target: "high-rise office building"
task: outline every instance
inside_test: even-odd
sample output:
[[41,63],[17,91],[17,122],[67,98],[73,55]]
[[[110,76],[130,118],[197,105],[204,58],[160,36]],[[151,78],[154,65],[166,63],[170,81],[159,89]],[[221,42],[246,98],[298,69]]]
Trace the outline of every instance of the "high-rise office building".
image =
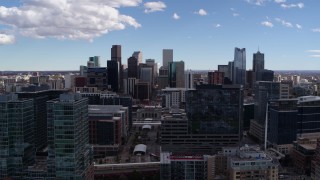
[[35,138],[34,146],[35,144],[36,151],[42,151],[47,145],[47,109],[46,102],[50,100],[58,98],[60,94],[62,94],[68,91],[69,90],[46,90],[40,89],[34,88],[36,89],[31,89],[23,88],[24,92],[19,92],[15,94],[17,94],[19,98],[33,99],[34,117],[34,125],[33,129]]
[[88,68],[87,73],[87,86],[90,87],[96,87],[100,90],[107,90],[108,88],[108,69],[105,67],[95,67],[93,68]]
[[163,89],[167,87],[168,87],[168,67],[161,66],[159,70],[159,75],[157,79],[158,89]]
[[185,72],[185,88],[189,89],[193,89],[194,87],[194,79],[193,72],[190,70],[189,70]]
[[171,62],[173,62],[173,49],[163,49],[163,62],[162,66],[167,67],[169,66],[167,65]]
[[259,50],[258,52],[253,54],[253,69],[251,69],[255,72],[258,72],[264,70],[264,55],[262,52],[261,54]]
[[109,88],[107,89],[110,89],[115,92],[119,92],[120,85],[118,84],[120,83],[119,78],[119,62],[117,61],[116,61],[111,60],[107,61],[107,66],[108,78],[108,82]]
[[140,82],[148,82],[152,87],[153,83],[153,68],[151,67],[147,67],[147,66],[145,67],[141,67],[140,70],[139,75],[140,73],[139,78],[140,76],[139,81]]
[[89,61],[90,61],[94,63],[94,67],[100,67],[100,56],[92,56],[94,57],[89,57]]
[[318,114],[320,110],[320,97],[316,96],[304,96],[298,98],[298,112],[297,125],[297,129],[298,137],[301,137],[302,135],[306,135],[310,134],[311,135],[315,133],[319,133],[320,131],[320,121],[319,114]]
[[[118,69],[117,76],[113,76],[113,78],[117,78],[117,83],[118,89],[116,88],[112,88],[118,90],[115,92],[122,91],[123,87],[123,71],[122,60],[121,49],[121,45],[113,45],[111,49],[111,61],[115,61],[118,62],[118,67],[116,68],[114,67],[115,63],[112,63],[112,68],[113,70]],[[107,65],[108,67],[109,69],[109,65]],[[115,87],[115,84],[114,85]]]
[[143,59],[143,55],[141,51],[135,51],[132,55],[132,57],[134,57],[138,60],[138,64],[142,63]]
[[245,48],[239,49],[241,48],[235,48],[234,56],[234,60],[233,77],[233,84],[240,84],[244,86],[245,86],[246,80],[245,81],[246,71],[246,50]]
[[265,141],[265,129],[266,119],[267,105],[270,99],[271,100],[275,100],[280,98],[280,83],[278,82],[263,81],[259,81],[255,83],[254,92],[255,96],[254,97],[254,118],[255,119],[250,122],[250,134],[259,140],[261,143]]
[[173,62],[170,62],[169,65],[168,78],[169,86],[172,87],[183,88],[185,87],[184,72],[184,61],[177,61]]
[[138,78],[138,60],[137,58],[132,56],[133,57],[128,58],[127,62],[128,66],[128,78]]
[[88,99],[82,98],[80,94],[61,94],[59,99],[52,100],[47,102],[48,139],[48,162],[47,160],[48,177],[58,179],[93,179],[93,172],[92,151],[89,145],[89,133],[88,110]]
[[220,72],[224,72],[224,77],[227,78],[231,79],[229,73],[229,66],[227,65],[218,65],[218,71]]
[[186,111],[188,118],[190,122],[191,132],[201,134],[214,134],[223,136],[223,134],[234,135],[240,140],[241,133],[242,129],[243,103],[243,89],[238,85],[199,85],[201,86],[196,86],[196,90],[191,90],[186,92]]
[[[279,147],[283,146],[284,147],[289,144],[291,145],[293,141],[296,141],[297,135],[297,112],[298,114],[297,105],[297,99],[281,99],[277,100],[271,100],[270,103],[269,110],[268,129],[268,133],[267,138],[270,144],[271,143],[275,147]],[[279,149],[284,149],[285,151],[285,148],[276,148]],[[287,152],[283,151],[285,152],[281,152],[286,154]]]
[[155,59],[146,59],[146,62],[147,66],[154,68],[153,69],[153,77],[156,78],[158,74],[158,65],[155,61]]
[[35,154],[36,152],[34,146],[35,143],[34,138],[34,116],[33,99],[18,99],[18,95],[14,94],[6,94],[4,95],[0,95],[0,162],[0,179],[4,179],[8,177],[15,179],[22,179],[26,174],[26,169],[34,163],[35,159]]

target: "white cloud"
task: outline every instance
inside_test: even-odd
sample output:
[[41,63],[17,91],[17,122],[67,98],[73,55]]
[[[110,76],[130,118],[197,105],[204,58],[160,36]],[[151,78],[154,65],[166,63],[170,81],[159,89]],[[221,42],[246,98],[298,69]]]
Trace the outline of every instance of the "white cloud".
[[306,52],[311,53],[316,53],[308,56],[310,57],[315,58],[320,58],[320,50],[307,50]]
[[201,16],[206,16],[207,14],[207,12],[203,9],[198,9],[200,10],[193,13],[200,15]]
[[276,3],[285,3],[287,1],[285,0],[275,0]]
[[136,28],[142,27],[133,17],[121,14],[117,9],[121,7],[131,7],[138,6],[141,2],[141,0],[107,0],[109,1],[101,0],[58,0],[24,0],[22,5],[18,7],[8,7],[0,6],[0,24],[11,26],[13,31],[14,30],[22,35],[35,38],[45,38],[68,39],[74,40],[79,39],[92,40],[97,37],[104,35],[111,31],[126,29],[127,25]]
[[219,24],[215,24],[215,28],[218,28],[222,26]]
[[155,12],[160,11],[164,11],[165,7],[166,9],[166,5],[165,3],[161,1],[156,1],[158,2],[148,2],[144,4],[145,10],[144,12],[147,13]]
[[173,19],[177,20],[180,19],[180,16],[176,13],[173,14]]
[[320,50],[308,50],[305,52],[316,53],[320,53]]
[[281,4],[281,7],[284,8],[300,8],[300,9],[304,7],[304,3],[299,3],[295,4]]
[[254,4],[258,6],[260,6],[264,5],[264,3],[268,0],[247,0],[245,1],[251,4]]
[[318,55],[310,55],[310,57],[316,58],[320,58],[320,54],[316,54]]
[[291,23],[279,18],[275,18],[276,21],[279,22],[284,26],[292,28],[293,27],[292,23]]
[[235,13],[231,14],[235,17],[239,16],[241,14]]
[[314,32],[320,32],[320,28],[315,28],[311,30]]
[[9,35],[0,33],[0,45],[4,45],[13,44],[15,41],[15,37],[13,35]]
[[271,28],[274,26],[272,22],[268,21],[263,21],[262,23],[261,21],[261,25],[268,27],[272,27]]
[[300,24],[296,24],[296,26],[298,29],[302,29],[302,26]]

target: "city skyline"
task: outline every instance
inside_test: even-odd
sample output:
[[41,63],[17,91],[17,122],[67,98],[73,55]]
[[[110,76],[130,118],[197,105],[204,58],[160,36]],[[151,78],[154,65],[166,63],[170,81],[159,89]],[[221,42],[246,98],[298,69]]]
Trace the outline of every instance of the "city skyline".
[[265,68],[272,70],[316,70],[320,65],[320,49],[317,45],[317,38],[320,32],[320,24],[312,20],[320,17],[316,12],[320,2],[315,0],[306,1],[298,0],[257,0],[197,1],[192,0],[187,2],[180,0],[169,1],[115,0],[108,1],[96,0],[92,1],[84,0],[80,1],[70,0],[50,0],[43,2],[35,0],[13,0],[0,3],[0,58],[2,62],[0,70],[78,70],[80,65],[84,65],[88,58],[94,56],[101,56],[101,66],[107,66],[107,60],[111,60],[110,47],[115,44],[122,45],[122,60],[125,64],[134,51],[142,51],[144,59],[153,59],[162,65],[162,49],[173,49],[174,61],[185,61],[185,69],[200,70],[217,70],[217,66],[233,60],[233,51],[235,47],[246,48],[246,69],[252,69],[252,62],[253,54],[259,50],[265,54]]

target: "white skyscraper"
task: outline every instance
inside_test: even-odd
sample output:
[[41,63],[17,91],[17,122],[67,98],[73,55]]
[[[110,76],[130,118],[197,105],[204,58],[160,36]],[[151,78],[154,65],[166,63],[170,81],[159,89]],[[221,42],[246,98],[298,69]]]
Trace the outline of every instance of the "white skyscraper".
[[189,70],[185,72],[185,88],[189,89],[193,89],[194,87],[194,81],[193,72],[190,70]]
[[163,49],[163,62],[162,66],[167,67],[168,67],[168,63],[171,62],[173,62],[173,49]]
[[135,51],[132,55],[132,57],[134,57],[138,60],[138,64],[142,63],[143,57],[143,55],[141,51]]

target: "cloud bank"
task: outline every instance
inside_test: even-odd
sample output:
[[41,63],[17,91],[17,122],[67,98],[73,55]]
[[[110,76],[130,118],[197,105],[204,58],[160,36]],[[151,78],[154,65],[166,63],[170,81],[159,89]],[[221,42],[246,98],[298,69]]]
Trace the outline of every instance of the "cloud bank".
[[76,39],[92,40],[97,37],[104,35],[111,31],[122,30],[129,26],[136,28],[142,27],[133,17],[126,15],[120,13],[118,9],[122,7],[132,7],[137,6],[143,1],[139,0],[70,0],[24,0],[22,5],[18,7],[8,7],[0,6],[0,24],[6,25],[12,28],[16,32],[24,36],[35,38],[48,38],[65,39],[78,40]]

